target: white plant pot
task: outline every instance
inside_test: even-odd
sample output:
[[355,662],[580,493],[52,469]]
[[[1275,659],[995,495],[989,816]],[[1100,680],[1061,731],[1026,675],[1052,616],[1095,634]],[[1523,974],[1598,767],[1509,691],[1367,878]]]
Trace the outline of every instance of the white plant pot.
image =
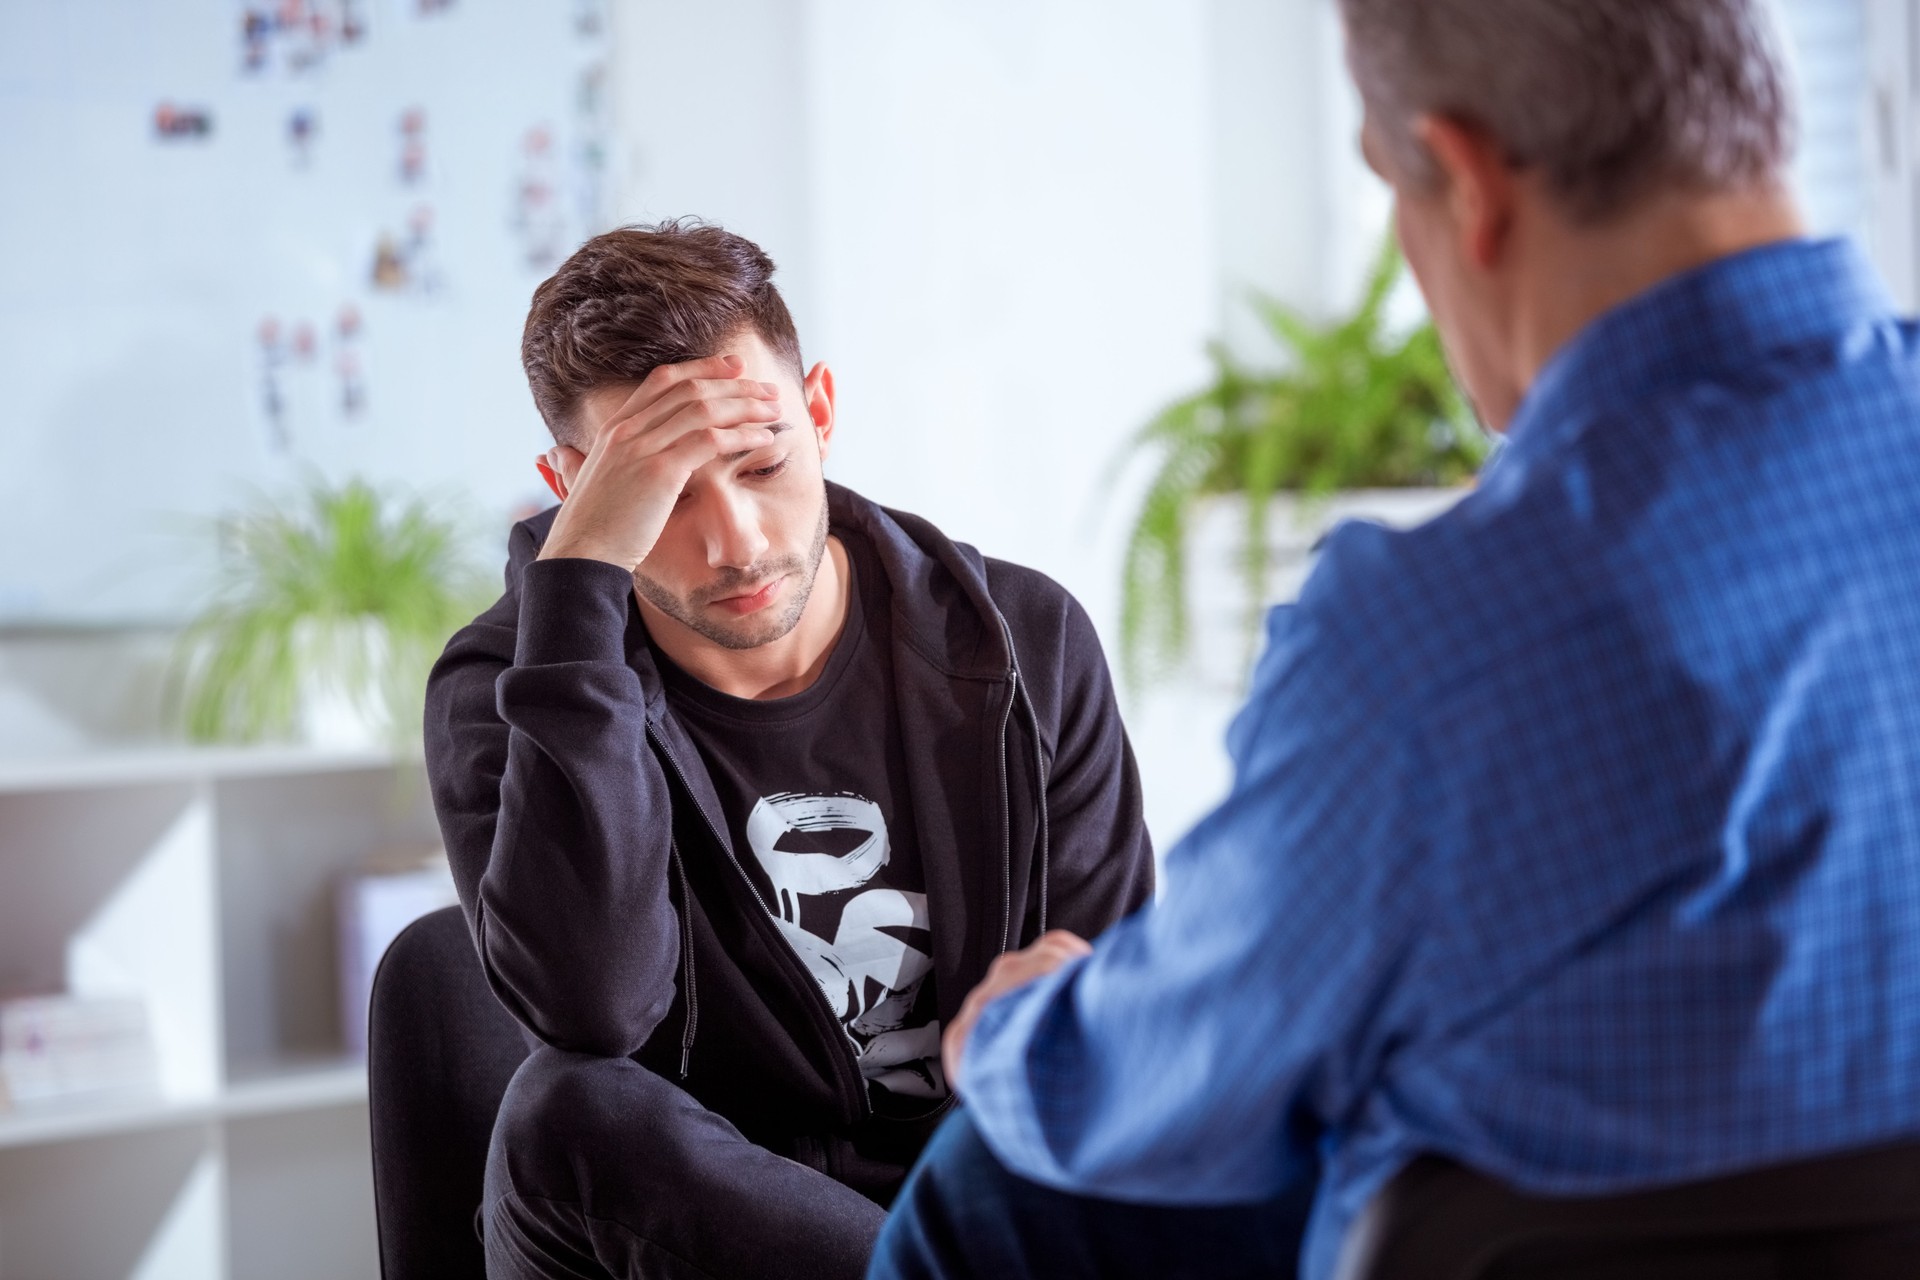
[[[1240,686],[1249,658],[1248,606],[1244,558],[1246,542],[1246,508],[1243,501],[1222,497],[1208,500],[1197,509],[1189,529],[1187,601],[1192,625],[1192,665],[1205,684]],[[1293,493],[1272,498],[1268,524],[1269,570],[1267,591],[1258,611],[1296,598],[1316,562],[1316,546],[1335,525],[1347,520],[1367,520],[1394,528],[1411,528],[1440,515],[1471,491],[1469,487],[1352,490],[1305,502]]]
[[393,734],[391,713],[384,691],[390,648],[385,624],[375,617],[346,620],[307,620],[296,627],[294,642],[300,665],[298,728],[300,739],[308,746],[329,751],[371,751],[390,745]]

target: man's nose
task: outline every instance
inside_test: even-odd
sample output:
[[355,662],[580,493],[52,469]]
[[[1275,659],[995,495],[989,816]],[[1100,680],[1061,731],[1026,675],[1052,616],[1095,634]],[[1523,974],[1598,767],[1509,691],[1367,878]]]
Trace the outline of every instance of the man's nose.
[[722,491],[715,495],[711,522],[708,527],[707,556],[710,568],[747,568],[758,562],[769,548],[770,543],[761,530],[757,505],[746,495]]

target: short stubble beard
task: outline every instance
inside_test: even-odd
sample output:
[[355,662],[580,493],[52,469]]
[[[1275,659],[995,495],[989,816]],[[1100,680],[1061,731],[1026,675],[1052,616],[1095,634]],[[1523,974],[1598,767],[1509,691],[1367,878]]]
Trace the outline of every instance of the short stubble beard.
[[[632,575],[637,593],[665,615],[707,639],[729,650],[748,650],[772,643],[791,632],[804,614],[826,549],[829,521],[828,506],[823,485],[819,519],[809,550],[804,556],[789,555],[743,568],[726,568],[715,581],[682,599],[636,569]],[[782,575],[797,575],[796,587],[788,606],[778,616],[763,620],[749,617],[733,628],[714,620],[705,611],[705,606]]]

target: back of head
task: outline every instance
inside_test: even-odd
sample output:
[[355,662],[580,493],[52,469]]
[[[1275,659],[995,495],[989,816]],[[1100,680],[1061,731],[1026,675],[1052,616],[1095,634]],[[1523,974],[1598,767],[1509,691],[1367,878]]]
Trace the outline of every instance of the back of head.
[[1601,222],[1658,190],[1718,192],[1750,188],[1777,179],[1792,152],[1795,128],[1791,89],[1764,0],[1339,0],[1347,29],[1348,57],[1379,140],[1400,170],[1416,178],[1433,170],[1411,128],[1417,116],[1440,115],[1478,127],[1499,142],[1515,165],[1537,170],[1571,217],[1581,222]]
[[793,321],[772,279],[775,264],[756,244],[719,227],[692,220],[672,220],[649,226],[631,226],[602,234],[586,242],[536,289],[523,333],[522,358],[535,404],[557,441],[581,444],[577,412],[582,396],[598,387],[640,382],[656,367],[709,356],[742,331],[755,331],[771,351],[801,375],[801,353]]

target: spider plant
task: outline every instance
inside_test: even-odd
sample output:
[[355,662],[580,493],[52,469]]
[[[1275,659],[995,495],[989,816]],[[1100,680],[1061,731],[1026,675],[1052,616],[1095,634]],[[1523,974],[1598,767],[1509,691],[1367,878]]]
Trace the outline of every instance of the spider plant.
[[456,527],[419,498],[390,498],[360,479],[334,487],[315,477],[307,480],[296,502],[283,506],[265,500],[217,523],[228,578],[209,606],[185,629],[176,648],[171,685],[191,740],[252,740],[290,735],[297,723],[303,697],[316,681],[336,687],[375,723],[384,720],[397,745],[410,737],[421,716],[426,673],[448,636],[485,604],[486,594],[462,551]]
[[1390,237],[1370,268],[1358,310],[1321,324],[1268,297],[1254,295],[1252,304],[1288,356],[1281,369],[1249,369],[1216,343],[1209,348],[1214,373],[1208,385],[1164,408],[1129,440],[1120,461],[1145,452],[1159,464],[1132,528],[1123,565],[1122,664],[1130,684],[1169,671],[1187,657],[1191,638],[1187,597],[1188,533],[1197,508],[1210,497],[1235,496],[1244,504],[1246,621],[1250,656],[1269,582],[1269,522],[1275,494],[1291,491],[1310,501],[1347,489],[1454,485],[1474,475],[1488,447],[1451,378],[1436,334],[1430,323],[1398,336],[1386,326],[1385,306],[1403,265]]

